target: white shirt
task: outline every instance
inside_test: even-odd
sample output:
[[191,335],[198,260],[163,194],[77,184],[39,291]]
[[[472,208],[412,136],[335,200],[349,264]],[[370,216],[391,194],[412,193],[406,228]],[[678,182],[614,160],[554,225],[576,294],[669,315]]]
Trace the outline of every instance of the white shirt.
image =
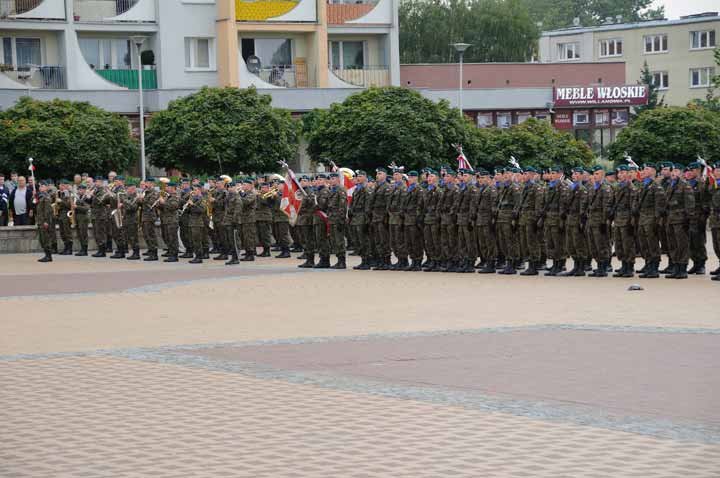
[[15,215],[19,215],[26,214],[27,210],[26,195],[27,187],[22,189],[18,187],[15,191],[14,204]]

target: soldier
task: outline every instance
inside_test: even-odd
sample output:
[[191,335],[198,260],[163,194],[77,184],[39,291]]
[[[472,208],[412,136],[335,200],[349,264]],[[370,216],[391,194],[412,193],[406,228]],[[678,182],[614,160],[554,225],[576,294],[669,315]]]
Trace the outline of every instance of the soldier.
[[164,261],[169,263],[178,262],[179,251],[178,236],[178,213],[181,206],[180,198],[176,190],[177,183],[172,181],[167,183],[166,191],[167,195],[159,198],[157,207],[160,215],[161,223],[163,228],[168,250],[167,257]]
[[333,172],[329,174],[330,185],[328,189],[327,202],[327,213],[330,230],[329,239],[331,252],[337,256],[337,263],[330,268],[336,269],[346,269],[346,257],[345,228],[347,217],[347,190],[341,185],[338,173]]
[[278,180],[275,185],[277,191],[270,196],[274,231],[274,236],[280,252],[275,258],[291,258],[290,251],[290,247],[292,240],[290,229],[289,217],[281,207],[282,199],[282,184]]
[[91,208],[93,231],[94,236],[98,249],[96,253],[91,257],[106,257],[108,218],[106,213],[105,198],[109,193],[104,185],[104,179],[101,177],[95,177],[95,189],[89,193],[91,200]]
[[706,246],[707,236],[707,223],[710,210],[710,196],[708,187],[708,183],[701,175],[704,166],[698,162],[693,162],[688,165],[689,178],[688,183],[692,189],[695,197],[695,212],[694,219],[690,224],[689,230],[690,238],[690,256],[693,261],[693,266],[688,272],[688,274],[705,275],[705,264],[707,260],[707,250]]
[[418,184],[418,171],[408,171],[408,186],[403,190],[402,197],[403,223],[405,246],[412,262],[406,266],[404,270],[409,271],[422,271],[423,252],[422,227],[423,223],[422,208],[422,203],[424,191]]
[[470,215],[471,219],[475,221],[475,228],[477,232],[477,245],[479,254],[484,261],[477,273],[484,274],[496,273],[497,251],[497,240],[494,220],[497,216],[498,193],[494,179],[487,170],[480,170],[477,174],[479,181],[477,193],[471,205]]
[[244,256],[240,261],[254,261],[256,252],[257,241],[256,214],[257,199],[254,187],[254,183],[252,179],[248,178],[243,180],[242,191],[240,194],[241,200],[241,218],[242,244],[245,251]]
[[228,192],[226,185],[231,179],[227,176],[219,176],[215,183],[215,191],[208,194],[206,204],[211,208],[214,236],[214,240],[213,245],[219,249],[219,255],[212,259],[217,260],[228,261],[230,252],[230,246],[227,235],[225,218]]
[[572,276],[579,277],[587,275],[585,265],[589,262],[585,230],[587,221],[588,190],[582,181],[583,167],[575,167],[572,173],[572,182],[567,189],[567,200],[563,200],[562,211],[559,218],[565,217],[565,243],[567,251],[573,259],[573,269],[558,275],[567,277]]
[[504,186],[499,198],[497,225],[498,240],[502,248],[506,263],[505,268],[499,273],[509,275],[516,274],[520,261],[520,254],[517,231],[519,216],[519,206],[522,200],[522,189],[518,181],[521,173],[520,169],[516,168],[508,168],[504,174]]
[[376,186],[371,196],[369,203],[369,210],[371,214],[371,232],[377,255],[377,264],[372,270],[389,270],[391,263],[391,254],[389,236],[387,208],[391,187],[387,180],[387,170],[381,167],[376,169]]
[[160,196],[159,192],[155,190],[154,183],[154,178],[147,178],[142,185],[143,191],[138,201],[141,208],[141,223],[143,235],[147,249],[145,256],[144,261],[158,261],[158,246],[155,225],[157,217],[157,208],[156,204]]
[[312,184],[308,176],[302,176],[300,180],[301,186],[305,192],[302,199],[301,205],[296,224],[301,236],[305,257],[305,262],[299,265],[300,268],[312,268],[315,266],[314,257],[317,251],[313,221],[316,202],[316,197],[315,188]]
[[270,251],[271,243],[272,221],[273,199],[270,192],[270,183],[264,182],[260,184],[260,193],[256,195],[257,200],[256,209],[256,221],[257,233],[262,250],[258,257],[271,257]]
[[456,272],[458,263],[456,209],[456,200],[458,196],[458,190],[455,184],[456,179],[454,170],[448,169],[442,181],[443,187],[443,192],[438,208],[440,216],[440,238],[442,250],[442,256],[440,268],[441,272]]
[[537,276],[541,258],[540,243],[539,237],[541,229],[539,229],[538,220],[544,210],[544,192],[543,187],[537,179],[537,169],[528,166],[523,173],[523,189],[520,203],[516,206],[515,215],[519,218],[518,227],[521,256],[528,258],[528,268],[519,275],[530,276]]
[[51,231],[51,218],[53,214],[52,207],[52,198],[48,191],[48,187],[46,182],[42,181],[39,184],[38,202],[36,206],[35,218],[38,230],[39,241],[44,253],[44,257],[38,260],[38,262],[52,262],[52,242],[50,236],[55,231]]
[[242,207],[241,200],[238,191],[239,184],[234,181],[230,181],[227,186],[227,193],[225,199],[225,210],[223,218],[223,231],[226,233],[225,242],[228,246],[229,259],[224,265],[235,265],[239,264],[237,247],[236,232],[238,229],[237,221],[239,217],[239,211]]
[[670,254],[670,260],[672,264],[670,273],[666,275],[666,279],[688,279],[687,265],[689,260],[689,229],[695,218],[696,209],[695,204],[695,196],[691,187],[683,178],[683,165],[675,164],[671,176],[672,180],[667,195],[667,231]]
[[137,192],[137,182],[133,180],[128,180],[126,195],[122,196],[121,209],[123,213],[123,228],[125,232],[128,247],[132,250],[132,254],[126,258],[129,260],[141,260],[140,251],[138,228],[139,215],[141,206]]
[[658,278],[661,253],[658,233],[660,221],[665,214],[666,208],[665,193],[660,181],[656,179],[657,172],[655,164],[645,163],[641,173],[642,180],[637,205],[638,236],[641,254],[645,262],[645,267],[640,272],[640,278]]
[[207,207],[201,184],[194,184],[192,187],[192,192],[186,203],[183,205],[183,209],[188,212],[191,239],[194,249],[194,258],[188,262],[191,264],[201,264],[205,255],[205,251],[203,248],[203,240],[202,236],[206,233],[205,228],[204,217],[207,217]]
[[440,236],[440,218],[439,207],[442,197],[443,192],[437,183],[438,179],[437,173],[434,170],[430,169],[426,171],[427,177],[427,186],[426,190],[422,195],[422,201],[419,209],[419,213],[422,217],[423,233],[424,243],[427,259],[423,269],[424,272],[439,272],[441,263],[442,251]]
[[593,277],[607,277],[607,273],[610,266],[610,246],[609,241],[608,218],[611,210],[613,198],[613,192],[612,188],[605,180],[605,172],[600,165],[593,167],[593,183],[588,192],[588,232],[590,243],[590,253],[597,263],[597,267],[590,276]]
[[[710,197],[710,210],[709,225],[711,232],[713,247],[716,257],[720,260],[720,162],[716,162],[710,180],[710,185],[709,189]],[[711,273],[713,281],[720,281],[720,266]]]
[[370,192],[367,186],[367,175],[365,171],[358,170],[354,178],[355,188],[353,195],[352,201],[349,206],[349,214],[350,228],[354,230],[355,242],[355,251],[361,258],[360,264],[354,267],[355,270],[369,270],[371,267],[371,252],[369,247],[368,228],[369,219],[368,214],[368,204],[370,200]]
[[58,213],[57,218],[57,223],[59,224],[60,236],[63,243],[63,249],[59,255],[73,255],[73,247],[71,221],[67,214],[72,210],[72,195],[69,182],[63,179],[59,183],[59,190],[56,199]]
[[[674,163],[667,161],[659,163],[660,169],[660,173],[659,184],[663,190],[665,197],[666,197],[672,180],[671,175]],[[658,219],[657,228],[657,232],[660,243],[661,250],[661,254],[669,255],[669,250],[667,233],[666,214],[665,214]],[[665,269],[657,271],[661,274],[669,273],[670,267],[670,262]]]
[[115,176],[114,186],[111,188],[111,192],[106,199],[106,204],[112,212],[109,222],[110,226],[111,238],[115,241],[116,247],[115,255],[110,256],[111,259],[116,259],[125,258],[127,251],[127,243],[125,235],[125,226],[119,227],[117,221],[112,214],[114,213],[122,218],[122,209],[119,207],[125,195],[124,176]]
[[[193,259],[194,244],[192,242],[192,237],[189,223],[190,215],[189,211],[186,209],[182,213],[182,205],[186,204],[192,194],[191,182],[189,178],[182,178],[180,182],[179,200],[180,208],[179,227],[180,235],[180,239],[185,250],[183,254],[178,257]],[[193,179],[194,184],[199,184],[199,180]]]
[[[553,262],[552,267],[544,274],[548,276],[559,276],[564,268],[566,259],[565,250],[566,235],[565,224],[569,194],[569,189],[564,180],[562,167],[554,165],[551,169],[550,175],[551,179],[546,190],[543,209],[540,215],[538,226],[542,226],[548,253]],[[578,172],[578,177],[583,173]]]
[[320,257],[318,263],[313,267],[319,269],[330,268],[330,240],[329,236],[330,232],[330,225],[327,216],[328,197],[330,193],[327,183],[327,176],[324,172],[316,175],[314,188],[315,192],[315,199],[313,219],[313,226],[315,237],[315,244]]
[[393,181],[390,188],[387,200],[388,226],[391,252],[395,254],[397,261],[395,264],[390,264],[389,270],[403,270],[408,266],[407,253],[404,235],[404,223],[402,198],[406,187],[403,181],[402,173],[399,169],[393,170]]
[[614,200],[607,220],[612,221],[616,255],[621,262],[622,266],[613,276],[626,278],[634,276],[634,266],[636,253],[635,246],[635,230],[633,216],[633,212],[636,208],[637,193],[631,178],[632,174],[628,166],[622,165],[617,167],[618,186],[614,196]]
[[457,246],[459,262],[455,272],[462,273],[475,273],[474,267],[477,256],[477,243],[474,228],[475,223],[474,218],[471,218],[470,212],[473,199],[477,191],[473,180],[472,171],[465,169],[461,169],[458,173],[458,190],[455,207],[456,213],[456,220],[458,241]]
[[83,257],[88,255],[88,228],[90,219],[89,216],[90,208],[92,201],[86,194],[87,192],[87,187],[84,183],[77,186],[77,196],[75,200],[74,211],[75,224],[78,238],[80,245],[80,250],[74,255]]

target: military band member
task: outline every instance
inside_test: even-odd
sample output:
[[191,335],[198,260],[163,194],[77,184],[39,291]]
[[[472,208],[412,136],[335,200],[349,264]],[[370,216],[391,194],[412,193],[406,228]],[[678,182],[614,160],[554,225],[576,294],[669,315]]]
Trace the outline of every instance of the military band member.
[[559,274],[561,276],[573,276],[578,277],[586,275],[586,265],[590,260],[587,245],[587,235],[585,231],[587,223],[588,190],[582,179],[585,168],[577,167],[572,170],[572,182],[568,187],[567,200],[563,207],[565,218],[565,246],[567,253],[573,258],[573,269]]
[[336,255],[337,263],[330,268],[335,269],[346,269],[346,250],[345,227],[347,219],[348,209],[347,192],[340,182],[340,178],[338,173],[333,172],[329,174],[329,180],[330,184],[327,199],[327,213],[330,226],[330,249],[332,253]]
[[132,251],[132,255],[127,257],[128,260],[140,260],[139,227],[139,217],[141,205],[138,201],[139,197],[137,193],[137,181],[128,179],[127,184],[126,194],[122,197],[121,208],[123,215],[123,226],[128,247]]
[[241,186],[233,180],[227,185],[227,190],[225,211],[223,219],[223,229],[226,236],[225,241],[229,248],[228,251],[229,259],[224,265],[235,265],[239,264],[238,256],[237,237],[239,230],[239,226],[236,222],[242,207],[241,200],[238,189]]
[[256,214],[256,224],[259,243],[262,248],[262,252],[257,257],[271,257],[270,249],[271,245],[272,225],[273,207],[274,201],[270,192],[271,185],[267,181],[260,184],[260,191],[257,195]]
[[218,255],[212,259],[226,261],[230,258],[230,245],[228,241],[228,235],[226,231],[225,218],[228,192],[227,187],[230,178],[220,176],[215,182],[215,190],[208,193],[206,201],[206,205],[210,208],[212,217],[214,238],[213,239],[213,245],[219,249]]
[[87,196],[87,187],[84,183],[77,186],[77,196],[75,201],[74,210],[75,225],[79,242],[80,242],[80,250],[74,255],[77,256],[83,257],[88,255],[88,230],[90,219],[89,215],[92,202],[91,198]]
[[106,211],[105,198],[108,192],[104,184],[104,179],[101,177],[95,177],[95,188],[89,194],[91,198],[91,208],[93,231],[98,250],[92,257],[106,257],[106,253],[108,221],[108,217]]
[[665,192],[661,183],[661,178],[656,178],[657,174],[656,165],[649,163],[645,163],[641,172],[642,180],[638,197],[637,210],[638,236],[641,254],[645,263],[644,269],[640,271],[640,278],[658,278],[661,255],[660,242],[658,233],[661,221],[665,214],[666,208]]
[[178,234],[178,214],[181,207],[180,198],[176,190],[177,183],[172,181],[167,183],[166,191],[167,195],[159,198],[157,207],[168,248],[167,257],[164,261],[169,263],[178,262],[179,251]]
[[254,261],[256,252],[257,240],[256,215],[256,209],[257,203],[255,190],[253,184],[253,179],[243,179],[242,190],[240,194],[241,201],[240,215],[241,219],[242,245],[245,251],[244,256],[240,261]]
[[191,239],[194,249],[194,258],[188,262],[191,264],[201,264],[205,255],[202,236],[206,233],[204,217],[207,217],[207,207],[201,184],[194,184],[191,189],[191,193],[183,207],[188,216],[188,224],[190,228]]
[[275,185],[277,191],[270,196],[274,231],[273,233],[280,252],[275,258],[290,258],[290,247],[293,240],[290,231],[290,223],[288,215],[281,209],[282,197],[282,184],[278,181]]
[[406,248],[404,234],[404,215],[402,199],[406,187],[403,178],[403,173],[399,170],[393,170],[393,181],[390,187],[387,201],[388,227],[390,243],[390,249],[397,259],[396,263],[390,265],[390,270],[402,270],[408,265]]
[[154,178],[147,178],[142,185],[143,190],[138,200],[141,210],[140,214],[142,231],[147,249],[145,256],[144,261],[158,261],[158,246],[156,230],[156,222],[158,209],[157,207],[161,192],[155,190]]
[[424,191],[418,183],[418,171],[408,171],[408,186],[404,189],[402,194],[403,222],[405,245],[407,251],[410,257],[411,263],[405,267],[405,271],[421,271],[424,254],[423,239],[423,217],[422,204]]
[[118,207],[122,202],[123,198],[126,194],[123,176],[118,175],[115,178],[114,184],[111,188],[111,194],[108,195],[106,204],[111,212],[109,220],[111,238],[115,241],[116,247],[116,252],[109,258],[116,259],[125,258],[127,251],[127,243],[125,235],[125,226],[119,227],[115,219],[112,215],[113,211],[122,217],[122,209]]
[[59,225],[60,235],[63,245],[63,249],[59,255],[73,255],[73,236],[71,224],[71,220],[67,214],[72,211],[73,195],[70,183],[65,180],[61,180],[59,184],[59,189],[56,201],[58,205],[58,212],[57,221]]
[[[182,205],[186,204],[192,194],[191,180],[188,178],[182,178],[180,182],[179,200],[180,206],[179,228],[180,234],[180,239],[185,250],[183,254],[178,257],[182,258],[186,258],[190,259],[194,257],[194,245],[192,242],[192,237],[189,223],[190,217],[190,212],[186,209],[182,212]],[[199,180],[194,183],[199,185]]]
[[671,175],[672,179],[667,194],[667,230],[670,260],[672,264],[671,269],[665,278],[678,279],[688,279],[687,267],[689,260],[689,229],[695,218],[696,209],[695,202],[695,196],[692,188],[683,177],[683,165],[675,164]]
[[40,181],[39,186],[38,202],[36,206],[36,222],[38,230],[38,236],[41,248],[43,249],[44,255],[38,262],[52,262],[52,241],[50,235],[55,233],[51,229],[53,212],[52,207],[53,199],[48,190],[48,184],[44,181]]

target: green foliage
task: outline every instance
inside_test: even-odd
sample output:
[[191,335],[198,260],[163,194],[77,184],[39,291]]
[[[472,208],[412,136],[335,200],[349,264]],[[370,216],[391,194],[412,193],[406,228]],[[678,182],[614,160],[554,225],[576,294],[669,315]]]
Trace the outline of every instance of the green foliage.
[[131,138],[128,120],[100,109],[87,103],[56,100],[45,102],[23,97],[16,105],[0,114],[0,171],[14,170],[27,171],[29,157],[34,157],[38,178],[68,178],[79,171],[94,174],[105,173],[110,170],[125,170],[138,156],[136,142]]
[[641,77],[637,84],[647,86],[649,93],[647,105],[639,106],[635,106],[633,109],[633,117],[635,117],[643,112],[664,106],[664,95],[661,99],[659,95],[659,86],[655,85],[653,81],[653,77],[646,60],[641,71]]
[[459,143],[463,145],[465,153],[473,164],[491,168],[496,165],[506,165],[511,154],[524,164],[545,167],[557,164],[569,166],[591,164],[593,157],[589,148],[569,135],[555,130],[548,123],[532,120],[506,130],[492,129],[478,129],[445,101],[436,103],[409,89],[388,87],[371,89],[349,97],[344,103],[333,105],[328,111],[316,111],[304,117],[304,131],[309,143],[308,152],[314,160],[328,164],[331,159],[341,166],[371,170],[379,166],[386,166],[393,161],[411,170],[448,164],[455,169],[457,154],[451,144]]
[[709,110],[698,108],[660,108],[653,110],[645,111],[617,136],[617,141],[610,146],[610,158],[618,163],[623,161],[623,156],[626,151],[638,163],[645,161],[671,161],[684,164],[694,161],[699,154],[710,163],[720,160],[720,114]]
[[154,115],[146,131],[147,147],[153,165],[166,168],[176,168],[189,173],[223,173],[271,171],[278,169],[277,161],[290,159],[296,155],[299,129],[289,112],[271,107],[271,96],[258,94],[255,88],[244,89],[230,88],[205,88],[194,94],[171,102],[168,109]]
[[532,119],[507,129],[489,128],[476,130],[477,146],[477,156],[471,157],[478,165],[490,170],[496,166],[507,165],[510,156],[514,156],[522,166],[533,166],[539,168],[547,168],[554,165],[561,165],[566,168],[591,165],[594,158],[592,152],[586,143],[577,140],[570,134],[556,130],[548,122]]
[[664,18],[664,7],[650,8],[654,0],[523,0],[529,11],[533,21],[542,22],[542,30],[549,30],[573,26],[573,18],[579,18],[582,26],[593,26],[601,24],[608,17],[612,17],[615,22],[616,15],[622,15],[623,22],[634,22],[644,20]]
[[403,0],[399,7],[401,63],[444,62],[457,62],[458,55],[449,44],[456,42],[465,42],[473,45],[465,53],[465,62],[499,62],[526,61],[530,59],[535,50],[539,33],[524,4],[518,0]]

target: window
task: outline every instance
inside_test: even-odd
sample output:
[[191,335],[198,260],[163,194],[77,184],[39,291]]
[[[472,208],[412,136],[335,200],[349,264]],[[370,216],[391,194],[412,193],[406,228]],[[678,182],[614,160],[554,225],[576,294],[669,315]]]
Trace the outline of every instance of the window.
[[612,110],[612,126],[626,126],[628,123],[628,110]]
[[653,80],[653,85],[658,87],[659,90],[665,90],[669,88],[669,76],[668,72],[652,72]]
[[185,38],[185,66],[187,70],[210,70],[214,69],[214,60],[213,39],[209,38]]
[[576,125],[584,125],[589,124],[590,120],[588,111],[575,111],[573,114],[573,123]]
[[608,126],[610,122],[610,118],[609,111],[605,110],[600,110],[595,112],[595,125],[598,126]]
[[667,34],[659,34],[657,35],[649,35],[644,37],[644,52],[647,54],[668,52],[668,39]]
[[17,67],[42,66],[42,58],[41,39],[35,38],[5,37],[0,44],[0,58],[3,64]]
[[691,49],[699,49],[714,48],[716,45],[716,37],[715,30],[710,30],[708,31],[701,31],[691,32]]
[[2,55],[4,65],[13,65],[12,44],[12,38],[7,37],[2,39],[3,57]]
[[487,128],[493,126],[493,117],[492,113],[479,113],[477,116],[477,126],[480,128]]
[[365,65],[364,57],[365,45],[364,41],[331,41],[331,68],[336,69],[363,69]]
[[541,121],[550,121],[550,117],[549,113],[545,112],[541,112],[543,113],[536,113],[534,117],[536,120]]
[[600,50],[599,57],[613,57],[622,56],[622,39],[610,39],[606,40],[600,40]]
[[579,49],[579,43],[563,43],[558,45],[558,56],[560,61],[574,60],[580,58]]
[[277,66],[285,67],[293,65],[292,46],[292,40],[281,38],[265,38],[261,39],[255,38],[243,38],[241,43],[243,60],[247,61],[250,56],[255,56],[260,59],[261,68]]
[[517,115],[517,124],[521,124],[528,120],[528,119],[532,117],[530,113],[528,112],[518,112]]
[[714,75],[714,68],[710,67],[690,69],[690,84],[691,88],[710,87],[711,80]]
[[80,49],[85,59],[91,68],[98,70],[115,69],[132,69],[133,59],[131,43],[129,39],[109,39],[87,38],[79,38]]
[[511,125],[511,114],[509,113],[498,113],[497,116],[497,127],[502,128],[509,128]]

